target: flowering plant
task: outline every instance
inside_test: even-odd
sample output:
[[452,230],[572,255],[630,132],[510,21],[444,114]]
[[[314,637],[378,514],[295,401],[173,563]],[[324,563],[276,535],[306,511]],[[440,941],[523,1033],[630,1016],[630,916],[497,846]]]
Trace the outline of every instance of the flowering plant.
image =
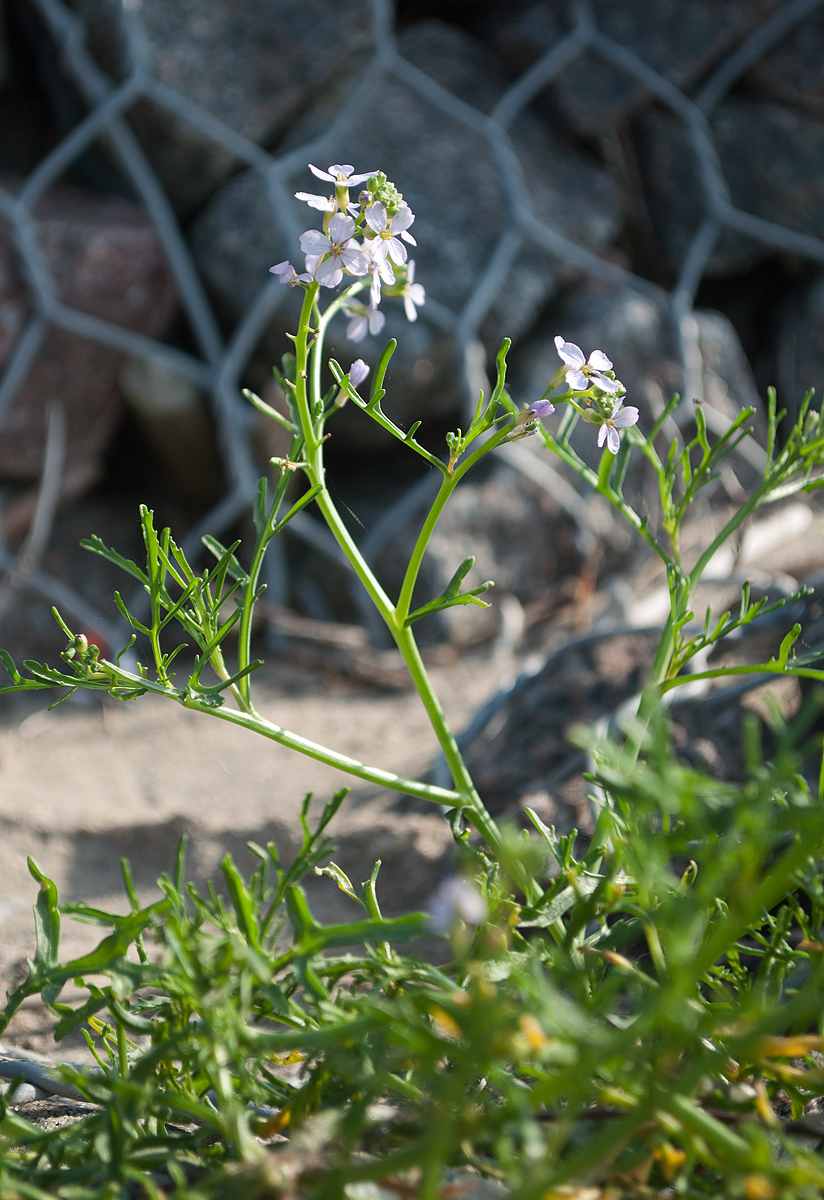
[[[824,773],[816,797],[800,771],[799,735],[778,722],[775,754],[765,763],[751,735],[746,778],[724,786],[677,761],[664,716],[664,696],[687,682],[732,674],[793,675],[824,683],[819,653],[794,655],[797,625],[767,662],[686,670],[693,660],[738,630],[804,595],[754,601],[745,585],[739,609],[695,623],[693,595],[711,558],[759,506],[824,485],[824,415],[810,410],[811,393],[781,445],[775,395],[771,392],[762,478],[694,561],[685,561],[679,536],[686,511],[748,432],[748,408],[712,443],[699,405],[693,437],[658,450],[676,396],[646,432],[605,354],[555,339],[561,363],[541,397],[519,409],[506,389],[508,341],[498,351],[496,382],[440,458],[384,412],[384,381],[395,343],[387,344],[372,374],[360,357],[347,369],[330,359],[331,388],[322,390],[325,336],[335,315],[346,314],[354,341],[380,330],[382,296],[402,298],[410,321],[426,298],[408,255],[414,215],[385,175],[339,164],[313,174],[334,186],[330,195],[298,194],[323,220],[301,236],[304,271],[284,261],[271,268],[281,283],[304,291],[300,319],[281,373],[288,416],[247,392],[248,400],[292,436],[274,488],[261,479],[254,508],[256,539],[249,555],[206,536],[211,566],[196,571],[179,544],[141,509],[147,565],[139,567],[93,537],[86,545],[140,581],[150,607],[145,621],[115,598],[144,654],[136,666],[106,657],[57,618],[69,639],[60,668],[1,655],[13,691],[87,689],[126,701],[149,693],[253,731],[363,780],[449,809],[461,874],[438,889],[429,913],[385,920],[378,903],[375,871],[359,892],[329,857],[324,831],[345,795],[331,800],[313,832],[303,811],[303,843],[294,864],[285,869],[274,847],[249,846],[260,865],[246,881],[228,855],[222,864],[227,900],[183,887],[182,854],[157,903],[141,910],[126,866],[124,876],[132,910],[125,916],[69,905],[80,918],[114,927],[92,954],[59,962],[60,912],[55,885],[30,863],[39,886],[36,953],[0,1018],[1,1032],[27,997],[39,992],[59,1021],[58,1035],[87,1025],[100,1071],[71,1073],[71,1086],[98,1108],[73,1134],[42,1134],[0,1105],[0,1197],[63,1195],[80,1200],[173,1188],[177,1196],[441,1197],[445,1170],[459,1166],[504,1182],[518,1200],[670,1195],[812,1200],[824,1186],[824,1166],[807,1141],[822,1134],[804,1107],[822,1095],[824,951]],[[473,558],[462,561],[444,591],[416,609],[411,603],[429,539],[456,486],[483,458],[508,442],[532,435],[609,502],[666,567],[670,610],[636,711],[617,740],[579,731],[598,789],[596,830],[584,851],[529,812],[536,840],[499,827],[483,803],[429,678],[414,635],[417,622],[455,605],[480,604],[491,583],[464,588]],[[449,788],[362,763],[265,720],[253,702],[252,628],[266,550],[297,512],[315,504],[393,638],[428,714],[453,779]],[[391,599],[344,524],[328,490],[324,454],[329,424],[347,401],[426,461],[441,483],[419,531],[396,601]],[[312,914],[300,881],[312,870],[331,879],[359,910],[356,921],[324,926]],[[627,461],[636,451],[659,485],[659,521],[640,515],[625,491]],[[448,936],[452,959],[442,968],[400,954],[397,945],[428,932]],[[193,667],[178,681],[163,633],[174,620],[197,647]],[[598,425],[599,466],[591,469],[569,442],[577,421]],[[306,479],[303,495],[284,512],[287,485],[296,471]],[[69,979],[89,993],[77,1008],[59,998]],[[280,1069],[298,1059],[302,1072],[290,1082]],[[160,949],[155,960],[143,945],[148,932]],[[553,432],[542,423],[564,405]]]

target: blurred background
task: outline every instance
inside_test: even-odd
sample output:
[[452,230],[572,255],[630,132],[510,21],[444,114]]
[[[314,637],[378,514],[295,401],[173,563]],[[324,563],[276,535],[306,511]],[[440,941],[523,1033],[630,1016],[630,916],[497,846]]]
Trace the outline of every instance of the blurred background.
[[[23,656],[53,657],[63,646],[50,606],[109,651],[126,640],[109,597],[124,580],[77,545],[93,531],[132,557],[140,554],[136,506],[145,501],[195,553],[204,531],[226,540],[249,534],[252,489],[283,442],[240,396],[245,386],[280,404],[270,367],[283,354],[299,296],[267,274],[317,221],[292,193],[318,189],[306,163],[386,170],[416,214],[416,276],[428,298],[414,326],[389,298],[382,337],[347,344],[343,318],[331,337],[331,354],[374,362],[387,336],[399,337],[384,406],[399,423],[423,420],[419,436],[436,453],[476,399],[502,337],[511,337],[510,388],[517,403],[535,400],[558,365],[553,336],[607,351],[648,429],[674,390],[684,397],[669,431],[689,436],[696,399],[717,435],[744,405],[756,405],[755,428],[695,510],[687,541],[696,549],[758,477],[766,387],[776,385],[781,405],[795,413],[807,387],[824,387],[824,6],[815,0],[397,0],[39,0],[0,0],[0,643]],[[532,439],[509,447],[460,488],[433,541],[421,587],[440,590],[469,551],[478,556],[472,581],[496,580],[491,609],[459,608],[420,630],[484,793],[494,811],[516,811],[527,801],[566,828],[591,824],[580,758],[562,737],[570,719],[609,721],[637,689],[666,610],[663,582],[648,553]],[[258,633],[274,665],[267,684],[293,714],[353,731],[331,714],[344,698],[399,764],[443,774],[423,729],[414,724],[402,674],[323,527],[307,512],[292,524],[270,560],[265,620]],[[80,868],[75,830],[62,849],[70,888],[90,879],[88,863],[154,840],[164,855],[181,821],[195,821],[207,788],[195,749],[161,784],[139,775],[165,735],[165,717],[138,727],[103,711],[141,803],[149,812],[116,844],[99,832],[125,785],[95,758],[99,729],[73,717],[55,734],[40,711],[5,706],[7,722],[32,713],[0,749],[10,806],[31,803],[31,738],[52,738],[56,770],[42,812],[53,812],[66,777],[97,769]],[[351,406],[336,417],[327,451],[335,498],[387,588],[394,589],[434,480]],[[702,600],[723,610],[745,578],[775,598],[824,572],[824,518],[813,499],[795,500],[755,525],[714,570]],[[739,770],[738,709],[758,698],[729,690],[673,710],[684,753],[720,775]],[[787,611],[743,656],[760,653],[800,615],[813,645],[822,614],[816,597]],[[272,769],[260,767],[252,810],[241,826],[264,842]],[[447,847],[419,817],[418,848],[434,872]],[[640,471],[627,482],[635,504],[655,522],[657,499]],[[221,796],[206,823],[220,843],[234,803]],[[585,427],[577,448],[592,461],[595,440]],[[802,701],[799,689],[778,698],[789,713]]]

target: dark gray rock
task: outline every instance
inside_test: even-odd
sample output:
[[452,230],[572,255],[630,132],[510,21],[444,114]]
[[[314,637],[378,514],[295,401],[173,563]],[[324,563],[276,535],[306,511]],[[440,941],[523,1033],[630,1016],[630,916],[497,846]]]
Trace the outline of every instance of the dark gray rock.
[[[711,118],[713,136],[733,202],[740,209],[797,231],[819,237],[824,236],[824,177],[820,168],[824,157],[824,124],[796,110],[736,99],[720,105]],[[651,112],[637,121],[640,163],[653,224],[665,255],[676,270],[704,214],[697,165],[680,122],[663,112]],[[725,230],[707,267],[710,275],[722,276],[742,272],[773,252],[769,246]]]
[[[151,221],[140,205],[66,186],[52,189],[35,210],[40,245],[61,299],[70,306],[151,337],[163,336],[170,323],[177,306],[176,290]],[[116,381],[123,358],[122,353],[51,326],[32,367],[5,414],[0,435],[0,479],[21,482],[37,480],[42,466],[46,423],[45,408],[51,400],[63,405],[67,419],[66,488],[78,492],[92,483],[99,469],[101,457],[121,413],[123,402]],[[29,310],[25,286],[18,273],[7,227],[0,227],[0,371],[6,364],[24,328]]]
[[[398,79],[386,78],[354,108],[322,162],[353,162],[357,169],[382,169],[393,179],[416,214],[416,280],[424,285],[428,296],[458,313],[471,295],[509,221],[509,187],[484,136],[445,113]],[[191,242],[198,265],[228,316],[237,318],[266,280],[268,265],[286,257],[296,260],[297,248],[287,242],[276,224],[262,178],[246,171],[224,186],[195,224]],[[515,132],[516,148],[538,216],[571,239],[595,251],[606,247],[618,232],[622,204],[616,186],[599,162],[561,144],[536,119],[524,118]],[[396,413],[403,420],[454,408],[458,394],[446,368],[451,359],[449,339],[428,320],[426,307],[415,327],[408,326],[392,300],[383,303],[389,321],[378,342],[402,332],[394,369]],[[407,29],[399,39],[405,57],[461,98],[484,110],[492,107],[504,88],[488,50],[470,36],[434,20]],[[530,245],[520,255],[493,301],[484,331],[490,343],[525,333],[558,285],[559,267],[549,256]],[[328,100],[289,132],[290,146],[309,139],[326,129],[335,110]],[[354,349],[333,332],[330,349],[343,357]],[[366,360],[376,357],[378,344],[370,338],[357,349]],[[299,217],[307,228],[316,224],[314,212],[300,204]],[[319,190],[308,174],[295,182],[300,189]],[[419,364],[417,385],[411,372]]]
[[[692,0],[687,4],[680,0],[594,0],[592,7],[599,30],[636,54],[677,88],[690,91],[728,53],[780,4],[780,0]],[[619,123],[649,99],[649,93],[629,75],[597,56],[581,57],[562,72],[550,88],[551,95],[576,130],[586,136],[601,136],[605,126]],[[482,24],[483,34],[499,50],[513,72],[523,72],[570,30],[569,5],[565,0],[544,0],[540,4],[522,0],[502,6]]]
[[746,87],[759,97],[769,102],[796,107],[819,121],[824,121],[824,13],[820,10],[814,13],[783,38],[748,72],[743,81]]
[[[153,73],[162,81],[246,137],[264,146],[273,145],[323,86],[332,86],[342,76],[358,72],[372,47],[371,10],[368,0],[347,0],[346,5],[325,0],[145,0],[131,9]],[[188,216],[238,164],[233,155],[167,111],[143,101],[130,110],[130,117],[169,195],[181,215]],[[104,69],[116,78],[125,72],[128,55],[120,0],[75,0],[75,6],[88,23],[91,46]]]

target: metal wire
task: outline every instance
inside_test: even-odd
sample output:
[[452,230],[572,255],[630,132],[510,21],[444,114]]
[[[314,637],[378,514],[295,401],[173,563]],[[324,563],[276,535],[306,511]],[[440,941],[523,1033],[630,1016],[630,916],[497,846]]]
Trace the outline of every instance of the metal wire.
[[[628,286],[666,302],[680,354],[685,398],[701,397],[701,363],[692,304],[718,236],[725,227],[815,262],[824,263],[824,242],[742,211],[732,203],[707,118],[735,81],[778,40],[814,12],[824,0],[788,0],[732,50],[692,100],[630,50],[602,33],[586,0],[571,4],[571,30],[509,87],[488,116],[454,95],[398,53],[391,0],[371,0],[374,57],[332,123],[320,136],[281,155],[271,154],[152,75],[136,14],[124,7],[131,67],[127,79],[115,85],[89,55],[83,21],[61,0],[29,0],[53,40],[61,65],[87,105],[88,113],[32,171],[16,194],[0,187],[0,216],[10,227],[33,313],[0,379],[0,433],[9,404],[24,383],[49,324],[103,345],[163,362],[198,383],[210,396],[227,483],[227,493],[190,533],[185,544],[194,552],[202,531],[220,534],[252,501],[257,473],[240,382],[257,343],[284,297],[276,282],[267,280],[238,323],[227,345],[168,198],[127,120],[130,107],[145,98],[194,127],[199,134],[263,175],[275,224],[294,243],[300,232],[289,198],[294,175],[331,146],[351,115],[389,74],[451,118],[485,137],[509,202],[509,224],[459,312],[429,300],[425,318],[456,339],[467,405],[474,407],[479,387],[488,386],[480,328],[524,245],[536,245],[585,276]],[[701,188],[703,218],[684,256],[676,285],[669,292],[571,241],[535,214],[509,130],[528,106],[565,69],[585,54],[594,54],[632,78],[674,113],[685,128]],[[34,205],[96,138],[105,141],[149,214],[163,248],[198,349],[191,354],[62,304],[40,245]],[[555,472],[537,472],[523,455],[507,455],[509,464],[554,494],[592,537],[591,523],[569,485]],[[339,561],[337,546],[314,521],[303,515],[290,525],[290,531]],[[381,537],[417,508],[419,491],[413,489],[411,503],[404,497],[382,518]],[[67,594],[63,584],[38,571],[35,586],[50,598]],[[81,608],[101,630],[110,626],[74,595],[70,607]],[[0,569],[13,570],[13,558],[0,547]],[[282,597],[286,589],[282,579],[273,582]]]

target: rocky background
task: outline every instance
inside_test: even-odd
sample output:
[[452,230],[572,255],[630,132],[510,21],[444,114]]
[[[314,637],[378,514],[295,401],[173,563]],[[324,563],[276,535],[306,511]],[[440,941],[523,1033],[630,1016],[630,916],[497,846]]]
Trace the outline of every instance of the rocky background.
[[[137,555],[136,504],[146,502],[181,535],[209,514],[238,480],[238,460],[263,473],[279,442],[238,400],[241,385],[278,402],[269,366],[283,351],[296,293],[277,294],[267,267],[296,252],[296,236],[314,216],[290,194],[313,185],[305,161],[386,169],[416,213],[417,273],[429,300],[414,326],[388,300],[386,334],[400,338],[385,405],[400,422],[422,418],[420,437],[439,453],[478,378],[479,344],[491,361],[503,335],[513,339],[510,381],[517,402],[534,400],[558,365],[553,336],[607,350],[647,425],[685,380],[671,303],[686,254],[706,212],[700,170],[685,125],[659,95],[699,97],[716,68],[791,6],[775,0],[592,0],[598,29],[655,71],[653,88],[590,51],[571,60],[509,125],[511,159],[496,154],[485,123],[511,88],[574,28],[567,0],[398,0],[392,19],[399,58],[378,44],[380,5],[358,0],[138,0],[0,0],[0,613],[0,642],[20,655],[54,656],[63,646],[48,609],[56,599],[102,644],[121,633],[103,614],[120,579],[76,547],[91,531]],[[495,812],[516,812],[529,802],[564,829],[591,824],[581,759],[563,736],[571,720],[608,721],[635,692],[650,651],[650,633],[662,619],[662,579],[634,542],[594,500],[583,498],[534,445],[523,442],[463,485],[435,534],[422,588],[441,588],[470,549],[476,552],[475,578],[497,581],[491,609],[459,608],[421,631],[435,669],[469,689],[453,706],[473,768]],[[723,418],[753,403],[759,431],[768,384],[793,413],[807,388],[824,386],[824,8],[808,3],[803,18],[762,50],[708,114],[707,125],[733,206],[821,243],[803,253],[724,228],[707,262],[695,295],[690,383]],[[292,673],[276,686],[278,702],[306,687],[352,689],[378,703],[402,695],[403,674],[323,544],[319,525],[287,537],[261,635]],[[346,408],[333,426],[328,456],[338,500],[389,590],[397,581],[431,483],[374,425]],[[812,503],[797,501],[754,526],[707,587],[707,603],[731,603],[743,574],[776,595],[824,574],[824,521]],[[685,754],[722,775],[736,769],[738,697],[674,712]],[[15,205],[52,151],[71,146],[83,119],[138,67],[144,71],[141,94],[126,105],[114,140],[101,125],[22,219]],[[60,496],[48,539],[24,579],[9,574],[37,506],[53,404],[66,416]],[[708,494],[690,531],[696,543],[751,482],[758,455],[751,445]],[[525,238],[506,260],[496,258],[521,186],[535,218],[553,237]],[[114,346],[72,321],[35,323],[47,292],[60,310],[108,322],[126,333]],[[90,58],[80,77],[60,28],[66,15],[84,24]],[[383,340],[348,345],[343,321],[330,340],[336,357],[376,359]],[[141,195],[122,158],[129,129],[151,185]],[[225,538],[249,534],[242,502],[210,529]],[[200,326],[180,288],[181,263],[203,290]],[[8,760],[22,763],[39,725],[9,741]],[[438,874],[450,841],[440,826],[427,872]],[[159,830],[183,811],[178,779],[174,803],[163,795]],[[575,246],[626,273],[589,273]],[[642,475],[631,481],[638,505],[656,511]],[[166,357],[140,354],[141,337],[162,345]],[[812,600],[807,614],[815,630],[822,614]],[[182,239],[170,257],[169,222]]]

